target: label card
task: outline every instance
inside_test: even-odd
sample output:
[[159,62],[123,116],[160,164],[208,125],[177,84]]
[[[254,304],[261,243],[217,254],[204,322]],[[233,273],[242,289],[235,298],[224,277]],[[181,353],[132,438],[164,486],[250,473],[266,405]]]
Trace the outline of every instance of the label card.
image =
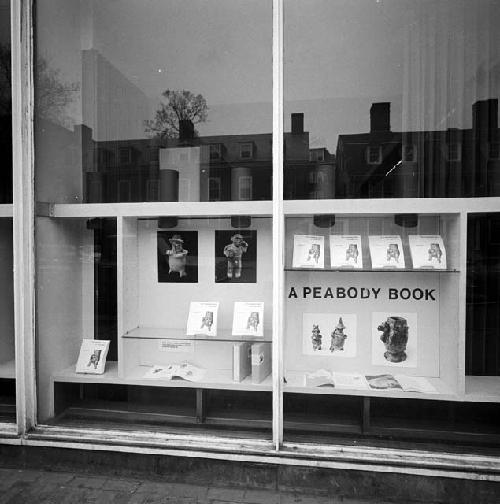
[[446,252],[442,237],[438,235],[409,235],[409,243],[413,264],[413,268],[418,269],[447,269]]
[[252,336],[263,337],[264,307],[264,302],[234,302],[234,309],[232,331],[232,336]]
[[384,268],[391,269],[405,269],[405,261],[401,237],[398,235],[376,236],[369,236],[369,245],[373,270],[374,269]]
[[194,341],[189,340],[167,339],[160,339],[158,347],[159,351],[163,352],[180,353],[194,353]]
[[324,269],[324,257],[325,253],[324,246],[324,236],[304,235],[294,235],[293,262],[292,266],[295,268],[311,268]]
[[361,240],[361,235],[330,235],[330,246],[331,268],[351,268],[362,269],[363,267]]
[[187,323],[187,335],[198,335],[217,336],[217,317],[219,302],[191,302],[189,312]]

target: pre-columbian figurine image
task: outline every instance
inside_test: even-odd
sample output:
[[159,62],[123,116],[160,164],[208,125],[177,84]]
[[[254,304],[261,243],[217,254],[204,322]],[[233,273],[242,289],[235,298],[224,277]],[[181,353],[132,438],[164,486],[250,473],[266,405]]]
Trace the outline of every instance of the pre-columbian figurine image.
[[198,247],[198,237],[196,231],[173,232],[163,231],[157,231],[158,280],[160,282],[181,282],[196,283],[198,279],[197,263]]
[[231,237],[231,243],[225,246],[223,252],[227,259],[227,276],[229,279],[233,278],[241,278],[242,269],[243,255],[248,251],[248,243],[243,238],[241,234],[237,233]]
[[257,231],[253,230],[229,230],[225,231],[215,231],[215,282],[221,282],[246,283],[256,283],[257,255]]
[[356,314],[350,313],[334,314],[336,313],[305,313],[302,315],[303,339],[303,353],[306,355],[327,356],[345,358],[351,358],[356,356],[357,350],[356,334],[357,330],[357,318]]

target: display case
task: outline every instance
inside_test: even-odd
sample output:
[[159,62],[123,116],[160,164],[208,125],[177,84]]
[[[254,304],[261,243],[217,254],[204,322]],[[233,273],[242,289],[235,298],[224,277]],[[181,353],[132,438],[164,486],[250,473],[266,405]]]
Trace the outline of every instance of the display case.
[[15,421],[15,352],[13,274],[13,240],[12,217],[12,205],[3,203],[0,207],[0,277],[3,288],[2,298],[0,302],[0,421]]

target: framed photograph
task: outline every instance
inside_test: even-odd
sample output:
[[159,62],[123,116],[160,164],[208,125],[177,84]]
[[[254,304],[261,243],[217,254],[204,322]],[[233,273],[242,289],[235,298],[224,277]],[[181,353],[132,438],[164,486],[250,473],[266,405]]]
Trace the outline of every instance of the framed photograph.
[[330,235],[330,248],[331,268],[363,269],[363,263],[361,241],[361,235]]
[[374,312],[372,315],[372,365],[409,368],[413,368],[417,367],[418,334],[417,321],[417,313]]
[[344,358],[355,357],[357,352],[357,318],[356,314],[348,313],[303,313],[303,354],[307,355],[328,356]]
[[110,343],[110,340],[105,340],[83,339],[76,367],[76,373],[93,374],[103,374],[105,370],[105,365]]
[[409,244],[414,269],[447,269],[446,251],[442,237],[438,235],[409,235]]
[[163,283],[198,283],[198,235],[197,231],[176,231],[157,231],[157,252],[158,282]]
[[325,246],[324,244],[324,236],[306,235],[294,235],[293,260],[291,265],[295,268],[307,268],[324,269]]
[[215,283],[257,283],[257,230],[225,230],[223,231],[215,231]]
[[405,269],[405,261],[403,247],[401,237],[398,235],[374,235],[369,237],[369,244],[372,266],[373,269],[385,268],[390,269]]

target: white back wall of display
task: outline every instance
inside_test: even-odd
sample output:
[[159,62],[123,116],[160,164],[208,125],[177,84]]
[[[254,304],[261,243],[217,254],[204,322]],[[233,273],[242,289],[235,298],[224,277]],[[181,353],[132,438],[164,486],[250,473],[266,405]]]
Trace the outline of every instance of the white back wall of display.
[[159,283],[157,267],[157,220],[138,220],[138,270],[139,274],[138,297],[139,308],[137,326],[185,329],[191,301],[219,301],[218,331],[231,331],[233,318],[234,301],[261,301],[265,302],[264,315],[264,335],[270,337],[272,321],[272,239],[270,219],[260,218],[252,218],[252,223],[248,229],[257,231],[257,283],[215,283],[215,230],[232,230],[229,219],[202,219],[180,220],[174,231],[198,231],[198,283]]
[[83,338],[93,338],[94,317],[93,312],[93,274],[94,260],[91,252],[93,245],[93,231],[86,229],[86,219],[55,220],[43,217],[37,219],[37,306],[39,310],[37,321],[37,339],[38,343],[37,364],[39,382],[38,391],[39,398],[38,405],[39,420],[42,421],[51,415],[53,395],[50,389],[50,375],[76,363]]
[[[355,274],[351,272],[331,273],[298,271],[288,272],[286,284],[286,306],[285,353],[286,369],[296,371],[314,371],[320,368],[375,374],[388,372],[433,377],[440,377],[440,347],[441,313],[443,301],[439,283],[439,277],[432,273],[370,272]],[[303,328],[303,313],[312,314],[356,314],[356,356],[344,357],[343,353],[338,351],[329,354],[307,355],[303,352],[304,339],[311,341],[312,326]],[[379,345],[381,331],[377,331],[377,326],[393,315],[403,316],[408,320],[409,330],[407,361],[400,363],[384,363],[383,343],[380,358],[373,364],[373,344]],[[390,299],[389,289],[400,292],[404,288],[431,292],[436,300]],[[330,347],[330,336],[335,326],[320,327],[324,345]],[[356,288],[357,298],[336,298],[337,288],[349,290],[353,296]],[[354,337],[346,327],[347,341]],[[371,294],[366,299],[361,299],[361,288],[364,295]],[[322,297],[329,294],[329,287],[334,297]],[[376,298],[372,291],[380,289]],[[289,296],[293,289],[297,296]],[[415,333],[414,320],[416,320],[417,334]]]
[[12,230],[12,219],[2,218],[0,221],[0,284],[2,287],[2,293],[0,305],[0,363],[12,360],[14,357],[14,327],[13,284],[13,261]]

